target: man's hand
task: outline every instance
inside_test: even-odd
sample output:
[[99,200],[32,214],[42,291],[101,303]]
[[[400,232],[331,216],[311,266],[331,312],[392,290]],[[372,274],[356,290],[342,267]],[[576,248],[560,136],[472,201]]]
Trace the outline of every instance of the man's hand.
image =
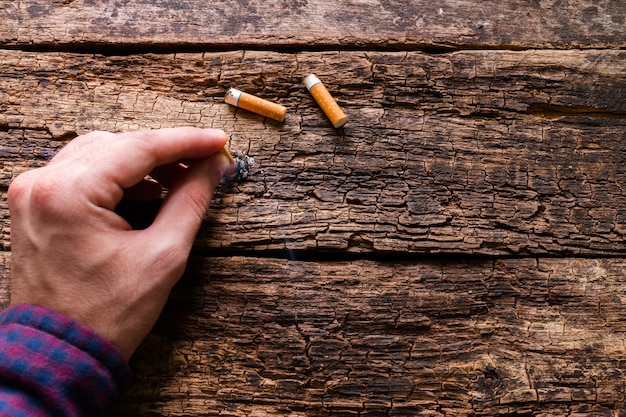
[[[57,154],[47,166],[21,174],[10,186],[8,196],[11,219],[12,271],[12,304],[28,303],[42,306],[62,313],[91,328],[113,342],[128,359],[153,326],[173,286],[183,273],[192,244],[220,179],[229,166],[228,159],[218,151],[225,145],[226,137],[223,131],[192,128],[176,128],[120,134],[95,132],[76,138]],[[169,190],[154,223],[144,230],[132,230],[129,224],[113,211],[124,195],[146,200],[159,198],[163,186]],[[158,182],[144,179],[148,174]]]

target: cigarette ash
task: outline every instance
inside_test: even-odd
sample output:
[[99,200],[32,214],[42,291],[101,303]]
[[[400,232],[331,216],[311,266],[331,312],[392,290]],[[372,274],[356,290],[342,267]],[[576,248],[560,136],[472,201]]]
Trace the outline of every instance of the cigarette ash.
[[236,167],[235,171],[231,174],[226,177],[233,181],[240,181],[244,180],[248,176],[252,166],[255,162],[254,158],[248,155],[243,151],[231,151],[233,157],[235,161]]

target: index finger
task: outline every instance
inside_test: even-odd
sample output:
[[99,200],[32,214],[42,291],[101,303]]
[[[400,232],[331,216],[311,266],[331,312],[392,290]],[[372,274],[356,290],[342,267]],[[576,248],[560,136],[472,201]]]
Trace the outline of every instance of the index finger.
[[48,165],[57,165],[61,163],[86,163],[91,171],[98,170],[98,175],[112,173],[121,175],[116,177],[116,182],[126,188],[135,184],[156,167],[183,160],[203,159],[211,155],[223,147],[227,139],[226,135],[222,130],[214,129],[205,129],[190,127],[181,127],[139,131],[117,134],[100,131],[91,132],[75,138],[55,155]]
[[227,138],[223,131],[215,129],[204,129],[189,127],[183,127],[114,134],[103,132],[93,132],[75,139],[58,153],[49,163],[49,169],[56,167],[57,172],[65,172],[64,184],[75,192],[80,191],[84,197],[98,206],[113,209],[123,196],[123,190],[133,186],[143,180],[154,168],[181,160],[204,159],[223,148]]
[[180,127],[141,131],[120,134],[114,144],[108,157],[108,164],[102,166],[123,189],[135,184],[155,168],[184,159],[203,159],[223,148],[227,140],[227,136],[222,130],[214,129],[205,129],[190,127]]

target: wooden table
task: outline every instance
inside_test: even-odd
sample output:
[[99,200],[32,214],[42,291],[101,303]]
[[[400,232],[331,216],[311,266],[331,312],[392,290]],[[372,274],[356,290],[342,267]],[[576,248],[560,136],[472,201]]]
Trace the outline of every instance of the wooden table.
[[[626,307],[626,100],[626,2],[622,0],[486,0],[400,1],[384,0],[178,1],[0,0],[0,134],[2,255],[0,306],[9,302],[10,226],[5,195],[12,177],[42,164],[74,136],[96,129],[116,131],[189,125],[222,128],[230,135],[229,149],[245,151],[257,160],[247,180],[222,184],[198,238],[187,273],[175,289],[158,325],[132,360],[134,384],[116,416],[624,416],[626,357],[624,311]],[[231,86],[285,105],[289,110],[284,124],[224,105],[223,95]],[[333,129],[300,81],[310,72],[319,75],[351,119],[343,129]]]

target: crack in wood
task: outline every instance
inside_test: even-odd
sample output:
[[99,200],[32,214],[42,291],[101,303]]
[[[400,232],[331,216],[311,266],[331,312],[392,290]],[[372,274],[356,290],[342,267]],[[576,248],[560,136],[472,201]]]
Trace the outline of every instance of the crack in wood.
[[555,120],[564,117],[606,118],[611,119],[626,119],[626,111],[608,110],[598,108],[590,106],[578,105],[569,106],[540,103],[531,103],[524,113],[535,116],[551,120]]

